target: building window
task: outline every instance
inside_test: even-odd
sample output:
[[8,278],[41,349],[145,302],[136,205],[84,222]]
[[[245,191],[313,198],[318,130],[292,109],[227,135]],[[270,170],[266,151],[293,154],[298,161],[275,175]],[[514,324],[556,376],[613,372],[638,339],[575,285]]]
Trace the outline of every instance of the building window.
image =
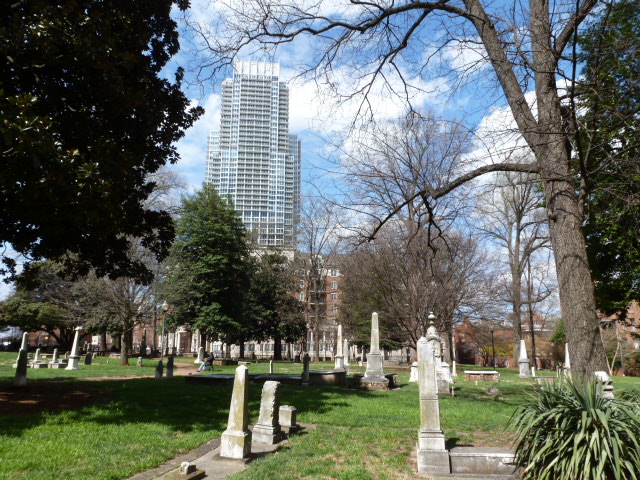
[[302,301],[306,300],[305,299],[305,295],[304,292],[301,292],[299,296],[299,300]]
[[337,314],[338,312],[338,307],[337,305],[333,305],[332,308],[332,312],[333,314]]
[[337,283],[336,281],[332,281],[331,284],[331,288],[335,290],[335,289],[339,288],[337,287]]
[[337,293],[332,293],[331,296],[332,301],[336,302],[338,297]]
[[334,277],[338,275],[338,271],[336,269],[332,269],[330,272],[330,276]]
[[304,279],[303,281],[302,279],[299,283],[299,287],[300,289],[304,289],[305,285]]

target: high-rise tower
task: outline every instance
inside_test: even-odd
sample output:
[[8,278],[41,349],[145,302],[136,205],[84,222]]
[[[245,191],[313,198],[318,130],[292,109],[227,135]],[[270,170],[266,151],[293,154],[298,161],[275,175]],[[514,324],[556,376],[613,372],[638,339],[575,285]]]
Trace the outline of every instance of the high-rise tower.
[[223,82],[222,93],[220,130],[210,132],[208,145],[206,181],[212,183],[222,197],[231,199],[246,228],[255,235],[260,246],[273,246],[293,247],[295,242],[295,231],[300,209],[300,178],[301,146],[297,136],[289,134],[289,91],[285,84],[279,81],[279,65],[271,63],[239,61],[234,64],[234,75]]

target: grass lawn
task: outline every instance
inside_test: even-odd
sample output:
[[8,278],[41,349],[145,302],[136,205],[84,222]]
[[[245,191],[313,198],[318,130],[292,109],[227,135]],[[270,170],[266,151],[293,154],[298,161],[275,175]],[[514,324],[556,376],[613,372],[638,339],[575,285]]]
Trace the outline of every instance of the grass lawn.
[[[28,370],[32,389],[56,385],[43,379],[67,380],[60,385],[67,388],[92,389],[99,402],[75,410],[3,415],[0,431],[0,479],[123,479],[196,447],[221,434],[226,426],[231,386],[187,384],[183,377],[159,381],[152,378],[137,378],[125,380],[84,381],[87,376],[123,376],[153,373],[153,361],[148,368],[123,367],[99,358],[97,364],[76,371]],[[308,387],[283,385],[282,403],[297,406],[299,422],[317,424],[317,427],[291,438],[289,446],[272,455],[252,463],[249,469],[231,478],[235,479],[333,479],[350,480],[415,478],[415,466],[408,460],[416,442],[419,420],[417,384],[408,384],[409,373],[399,373],[400,389],[386,392],[368,392],[335,387]],[[496,400],[486,394],[491,382],[465,382],[462,375],[457,380],[455,397],[441,396],[442,425],[449,445],[509,445],[511,435],[504,432],[510,415],[532,390],[531,381],[519,379],[516,370],[501,370],[500,395]],[[0,354],[0,381],[12,380],[15,354]],[[251,421],[256,421],[259,410],[260,386],[251,385]],[[274,362],[275,373],[299,373],[302,365],[283,362]],[[616,388],[640,388],[640,379],[615,378]],[[265,373],[269,367],[267,362],[248,365],[251,373]],[[216,367],[215,372],[232,372],[235,367]],[[328,368],[329,364],[317,364],[312,369]]]

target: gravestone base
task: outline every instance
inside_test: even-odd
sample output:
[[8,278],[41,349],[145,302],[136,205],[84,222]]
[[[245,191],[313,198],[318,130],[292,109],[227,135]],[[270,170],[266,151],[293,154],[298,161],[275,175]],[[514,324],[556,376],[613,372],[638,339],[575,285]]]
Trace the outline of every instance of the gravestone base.
[[249,431],[232,431],[226,430],[221,436],[221,442],[220,457],[240,460],[248,457],[251,452],[252,433]]
[[268,425],[260,424],[256,424],[253,428],[252,435],[252,439],[254,442],[272,445],[279,443],[283,439],[284,435],[281,429],[277,426]]
[[35,369],[46,368],[48,368],[48,363],[40,362],[33,362],[30,366]]
[[507,448],[491,447],[456,447],[450,450],[451,468],[451,474],[481,475],[502,476],[509,478],[517,478],[517,471],[514,463],[515,459],[513,451]]
[[64,369],[67,367],[67,363],[65,362],[50,362],[49,364],[49,368],[54,369]]
[[434,475],[443,474],[450,474],[451,472],[449,453],[447,450],[420,450],[418,447],[417,454],[418,474],[425,474]]
[[79,357],[77,356],[69,356],[68,360],[68,364],[65,369],[68,370],[76,370],[78,369],[78,365]]
[[530,370],[530,365],[528,359],[526,360],[520,360],[519,363],[519,378],[530,378],[531,375]]

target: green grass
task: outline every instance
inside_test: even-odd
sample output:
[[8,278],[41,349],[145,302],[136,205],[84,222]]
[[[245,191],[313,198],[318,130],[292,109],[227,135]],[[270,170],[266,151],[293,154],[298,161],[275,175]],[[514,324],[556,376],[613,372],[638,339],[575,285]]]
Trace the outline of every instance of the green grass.
[[[187,384],[182,377],[162,381],[146,378],[84,382],[82,377],[152,374],[154,362],[148,362],[150,367],[122,367],[99,357],[97,365],[81,366],[79,371],[29,370],[29,377],[33,384],[42,384],[39,380],[64,378],[73,382],[73,386],[98,388],[104,394],[105,402],[73,411],[32,415],[8,415],[3,417],[0,432],[0,479],[123,479],[197,447],[220,435],[226,426],[231,386]],[[289,446],[252,464],[248,470],[233,477],[237,479],[335,479],[350,480],[415,478],[415,468],[408,459],[417,439],[419,420],[417,384],[408,382],[409,373],[398,373],[401,389],[384,392],[370,392],[334,387],[298,386],[282,385],[282,403],[297,406],[299,422],[318,425],[291,439]],[[442,423],[448,445],[508,445],[511,437],[504,432],[510,416],[532,390],[532,381],[518,378],[517,370],[501,369],[500,396],[492,398],[487,392],[492,382],[465,382],[461,365],[454,397],[442,396],[440,404]],[[0,379],[12,380],[15,355],[2,353],[0,357]],[[303,365],[284,362],[274,362],[274,373],[299,374]],[[255,421],[259,410],[260,388],[252,385],[250,392],[251,421]],[[640,379],[615,378],[616,388],[640,388]],[[268,361],[249,365],[250,373],[268,373]],[[232,373],[236,366],[215,367],[215,373]],[[312,369],[328,369],[332,364],[312,364]]]

